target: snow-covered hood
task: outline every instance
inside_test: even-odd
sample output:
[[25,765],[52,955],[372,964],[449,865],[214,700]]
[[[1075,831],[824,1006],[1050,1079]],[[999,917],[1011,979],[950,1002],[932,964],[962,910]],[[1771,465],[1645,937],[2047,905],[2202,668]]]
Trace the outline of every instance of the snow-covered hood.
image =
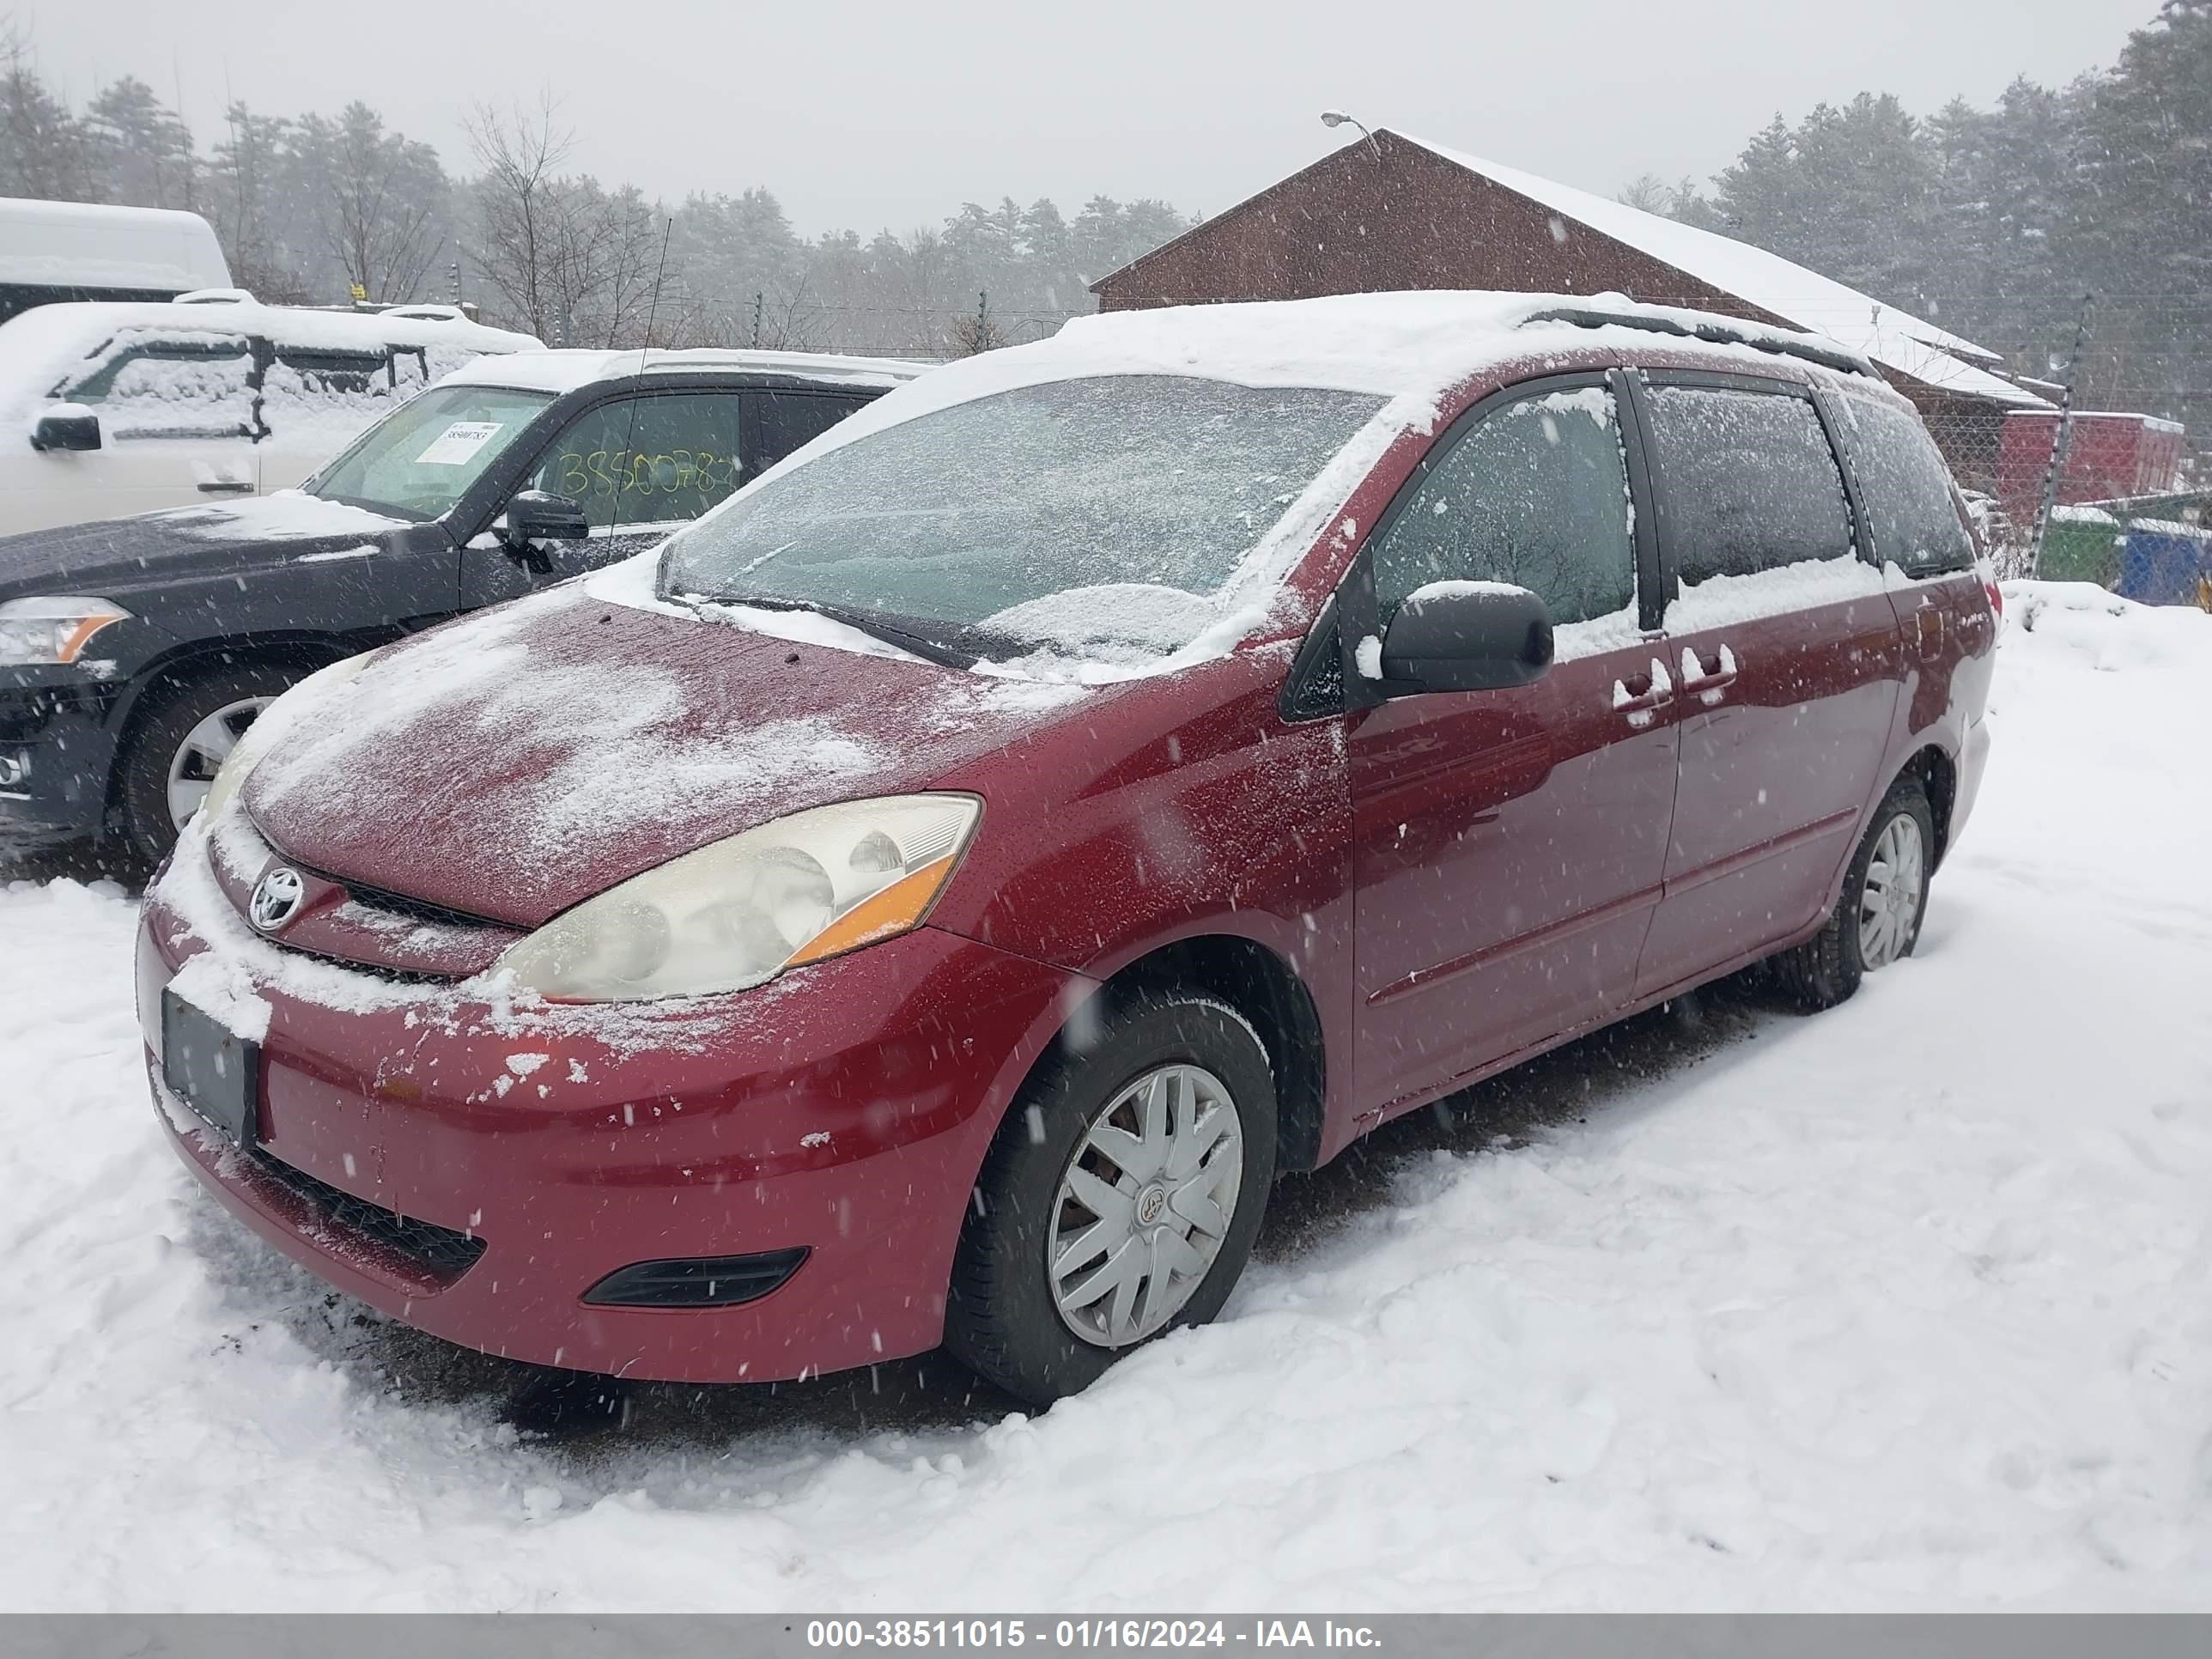
[[380,544],[386,537],[409,528],[403,521],[294,490],[264,497],[43,529],[0,538],[0,599],[35,592],[88,592],[107,596],[177,577],[242,570],[255,565]]
[[840,799],[926,789],[972,758],[1013,741],[1085,695],[1077,690],[1005,680],[606,601],[571,583],[386,648],[356,679],[281,703],[266,716],[286,726],[247,782],[243,799],[261,835],[290,860],[345,880],[519,927],[533,927],[620,880],[716,840],[793,811]]

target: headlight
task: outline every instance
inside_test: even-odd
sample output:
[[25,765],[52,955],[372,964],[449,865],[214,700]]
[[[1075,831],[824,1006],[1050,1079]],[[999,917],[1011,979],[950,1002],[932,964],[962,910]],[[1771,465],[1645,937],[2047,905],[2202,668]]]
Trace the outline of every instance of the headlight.
[[0,603],[0,665],[65,665],[76,662],[92,637],[112,623],[130,619],[131,613],[112,602],[94,597],[65,595],[33,597]]
[[367,665],[374,652],[362,653],[321,668],[294,684],[259,714],[222,762],[201,805],[199,818],[210,824],[234,798],[257,764],[284,736],[298,714],[319,700],[319,695],[355,678]]
[[634,1001],[733,992],[764,983],[787,968],[833,957],[910,930],[922,922],[962,855],[981,814],[981,802],[962,795],[924,794],[857,801],[803,811],[724,840],[631,878],[559,916],[507,951],[499,964],[521,988],[561,1001]]

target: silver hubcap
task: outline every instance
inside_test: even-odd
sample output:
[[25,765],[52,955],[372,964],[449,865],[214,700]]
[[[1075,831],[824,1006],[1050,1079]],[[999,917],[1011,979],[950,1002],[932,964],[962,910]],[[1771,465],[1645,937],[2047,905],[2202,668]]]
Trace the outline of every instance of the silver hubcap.
[[1094,1118],[1062,1177],[1053,1206],[1047,1265],[1056,1306],[1067,1327],[1085,1342],[1105,1347],[1124,1347],[1157,1333],[1187,1304],[1212,1267],[1237,1210],[1243,1159],[1241,1121],[1224,1084],[1200,1066],[1178,1063],[1154,1069],[1127,1085]]
[[180,831],[199,809],[223,760],[272,697],[258,696],[239,700],[215,709],[190,730],[173,754],[168,768],[167,799],[173,825]]
[[1861,963],[1869,971],[1885,967],[1906,953],[1913,940],[1925,880],[1925,864],[1922,835],[1917,819],[1900,812],[1885,825],[1875,844],[1867,871],[1860,906],[1859,936]]

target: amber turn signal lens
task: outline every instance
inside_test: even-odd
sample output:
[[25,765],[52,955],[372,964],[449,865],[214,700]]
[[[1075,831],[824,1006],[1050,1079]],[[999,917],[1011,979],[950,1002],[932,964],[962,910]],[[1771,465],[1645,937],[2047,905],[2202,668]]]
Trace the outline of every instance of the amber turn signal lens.
[[789,959],[786,966],[795,966],[848,952],[874,941],[907,931],[920,924],[951,870],[954,859],[949,854],[910,872],[854,907],[825,928]]

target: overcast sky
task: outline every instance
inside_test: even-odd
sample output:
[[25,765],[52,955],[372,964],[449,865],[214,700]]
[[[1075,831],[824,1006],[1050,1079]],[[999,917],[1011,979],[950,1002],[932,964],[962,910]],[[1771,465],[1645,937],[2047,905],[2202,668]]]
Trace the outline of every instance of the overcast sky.
[[31,34],[41,68],[74,101],[126,71],[181,105],[204,145],[217,135],[227,96],[284,115],[364,99],[408,135],[436,143],[454,171],[471,165],[459,122],[472,102],[558,96],[582,167],[663,195],[769,185],[803,234],[937,223],[966,199],[1054,198],[1071,215],[1089,195],[1164,197],[1186,211],[1216,212],[1343,142],[1315,118],[1327,106],[1609,195],[1642,172],[1706,179],[1778,111],[1790,117],[1865,89],[1893,91],[1923,113],[1957,94],[1986,103],[2018,74],[2054,82],[2113,61],[2129,31],[2154,16],[2158,0],[1462,0],[1383,6],[1328,0],[903,3],[878,6],[754,0],[377,0],[361,8],[285,0],[0,0]]

